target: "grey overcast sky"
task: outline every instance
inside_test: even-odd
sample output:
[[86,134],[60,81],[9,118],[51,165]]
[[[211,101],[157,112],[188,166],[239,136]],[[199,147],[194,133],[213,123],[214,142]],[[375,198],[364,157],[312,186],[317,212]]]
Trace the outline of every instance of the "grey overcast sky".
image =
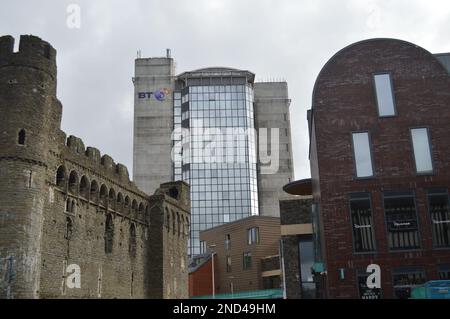
[[[0,35],[10,34],[17,38],[21,34],[34,34],[51,43],[58,50],[58,96],[64,105],[62,128],[67,134],[81,137],[86,145],[97,147],[102,153],[111,155],[116,161],[127,165],[131,175],[132,167],[133,91],[132,79],[137,49],[142,51],[142,57],[165,56],[165,48],[170,48],[177,63],[177,73],[208,66],[226,66],[250,70],[255,73],[258,80],[285,79],[288,83],[291,100],[291,119],[296,179],[309,177],[308,140],[306,110],[310,107],[313,84],[321,68],[334,53],[353,42],[376,37],[398,38],[415,43],[433,53],[450,52],[450,1],[446,0],[149,0],[80,0],[0,1]],[[73,2],[81,7],[81,29],[67,28],[67,6]]]

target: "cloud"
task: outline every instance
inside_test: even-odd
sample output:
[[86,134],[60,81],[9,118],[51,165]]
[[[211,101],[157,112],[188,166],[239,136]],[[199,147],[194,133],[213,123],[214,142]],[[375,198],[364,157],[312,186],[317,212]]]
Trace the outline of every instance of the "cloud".
[[[291,112],[294,157],[296,177],[302,178],[310,176],[308,154],[309,139],[307,130],[306,111],[310,106],[314,82],[321,68],[334,53],[353,42],[372,37],[392,37],[414,42],[432,52],[450,52],[450,40],[447,33],[450,27],[450,3],[445,0],[382,0],[301,0],[201,0],[185,1],[181,0],[127,1],[110,0],[34,1],[17,0],[0,3],[0,29],[3,34],[11,34],[17,38],[21,34],[35,34],[50,42],[58,51],[58,95],[64,106],[62,129],[67,133],[79,136],[89,145],[95,146],[132,170],[133,86],[131,80],[134,70],[134,60],[137,50],[141,50],[143,57],[164,56],[166,48],[172,48],[172,56],[177,60],[177,72],[217,65],[247,69],[255,73],[258,79],[283,78],[287,80],[292,101]],[[81,29],[68,29],[66,7],[72,3],[80,4],[82,21]]]

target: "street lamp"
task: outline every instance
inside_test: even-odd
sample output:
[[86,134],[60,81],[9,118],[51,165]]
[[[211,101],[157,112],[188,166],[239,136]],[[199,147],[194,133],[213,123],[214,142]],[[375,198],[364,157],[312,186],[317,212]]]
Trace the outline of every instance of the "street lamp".
[[233,300],[234,294],[234,288],[233,279],[236,277],[232,276],[227,277],[230,279],[230,286],[232,298]]
[[208,247],[211,252],[212,264],[212,295],[214,300],[215,298],[215,274],[214,261],[214,257],[216,253],[214,252],[213,248],[217,247],[216,246],[216,244],[215,244],[208,245]]

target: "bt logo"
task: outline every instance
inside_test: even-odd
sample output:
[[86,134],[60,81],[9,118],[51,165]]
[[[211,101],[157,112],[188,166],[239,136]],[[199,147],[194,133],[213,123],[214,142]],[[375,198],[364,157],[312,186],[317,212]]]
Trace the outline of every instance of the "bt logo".
[[157,100],[161,102],[165,100],[168,95],[170,94],[171,90],[167,88],[162,88],[152,92],[139,92],[138,94],[138,98],[141,99],[149,99],[153,97]]

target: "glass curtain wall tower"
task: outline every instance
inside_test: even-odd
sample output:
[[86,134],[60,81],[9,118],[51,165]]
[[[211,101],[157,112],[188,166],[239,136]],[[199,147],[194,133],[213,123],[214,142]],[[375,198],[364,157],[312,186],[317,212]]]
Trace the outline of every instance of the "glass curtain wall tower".
[[254,111],[254,94],[253,90],[254,74],[250,72],[227,68],[206,68],[180,74],[175,84],[173,108],[174,120],[174,151],[180,156],[174,158],[174,179],[187,181],[191,187],[191,219],[190,254],[195,255],[203,252],[200,246],[199,235],[200,231],[259,213],[258,204],[257,169]]
[[[207,68],[176,74],[175,61],[167,50],[166,57],[136,58],[135,63],[135,73],[133,80],[135,93],[133,147],[133,182],[148,194],[153,194],[163,182],[183,179],[191,185],[191,206],[190,254],[194,255],[202,252],[199,241],[199,231],[253,215],[279,217],[279,199],[287,197],[281,188],[293,178],[288,88],[287,82],[255,82],[255,75],[250,71],[219,67]],[[267,151],[257,147],[254,129],[258,130],[258,141],[262,142],[261,132],[267,131]],[[274,167],[274,171],[267,172],[267,166]],[[261,154],[266,155],[265,159],[261,161]],[[269,152],[271,159],[267,164]],[[275,141],[272,146],[272,137]]]

